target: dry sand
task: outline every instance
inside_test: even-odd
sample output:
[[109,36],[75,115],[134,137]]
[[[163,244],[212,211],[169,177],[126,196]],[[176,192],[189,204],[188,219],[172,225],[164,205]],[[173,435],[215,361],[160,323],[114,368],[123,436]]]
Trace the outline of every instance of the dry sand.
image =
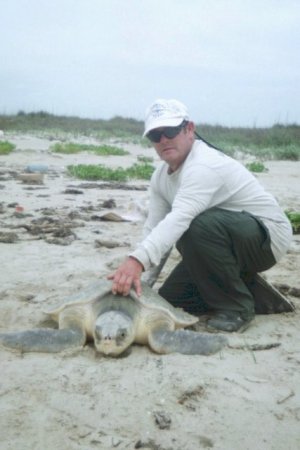
[[[18,354],[1,348],[0,425],[0,450],[78,450],[110,449],[195,450],[209,448],[217,450],[295,450],[300,448],[300,357],[299,297],[300,236],[295,235],[291,249],[286,257],[265,275],[270,282],[289,285],[289,297],[297,307],[295,313],[256,317],[250,328],[243,335],[230,336],[231,342],[269,344],[271,348],[259,351],[229,348],[213,356],[156,355],[146,347],[134,346],[127,357],[116,359],[96,355],[92,344],[80,350],[54,354]],[[16,233],[10,236],[14,243],[0,243],[0,312],[0,331],[38,327],[45,319],[44,311],[60,298],[80,290],[94,280],[109,273],[139,239],[142,221],[124,222],[109,222],[99,220],[113,199],[119,212],[126,212],[131,204],[147,206],[147,190],[84,188],[82,182],[68,177],[64,168],[71,163],[104,163],[113,167],[131,165],[140,153],[156,158],[153,151],[134,146],[123,145],[130,153],[130,157],[102,157],[86,154],[69,156],[49,154],[50,140],[29,136],[8,136],[9,140],[17,144],[17,150],[9,156],[0,156],[0,233]],[[282,207],[300,210],[300,162],[265,162],[270,171],[258,176],[264,186],[275,194]],[[47,165],[48,169],[42,185],[26,185],[16,177],[27,165],[35,163]],[[178,257],[174,252],[162,274],[161,281]],[[147,182],[134,182],[135,186],[147,187]],[[67,189],[79,189],[81,193],[76,193]],[[204,326],[201,317],[199,329]]]

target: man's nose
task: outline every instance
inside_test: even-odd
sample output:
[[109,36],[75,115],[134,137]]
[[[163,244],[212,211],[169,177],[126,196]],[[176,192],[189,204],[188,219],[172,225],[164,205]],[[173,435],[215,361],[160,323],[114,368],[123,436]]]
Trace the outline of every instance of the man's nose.
[[165,142],[169,140],[169,138],[168,138],[163,134],[162,134],[159,142]]

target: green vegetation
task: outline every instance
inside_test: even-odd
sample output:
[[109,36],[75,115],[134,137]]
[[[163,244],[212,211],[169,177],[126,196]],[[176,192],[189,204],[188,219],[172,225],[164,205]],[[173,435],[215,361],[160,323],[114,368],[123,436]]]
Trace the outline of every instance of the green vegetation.
[[246,164],[246,167],[252,172],[258,173],[267,172],[268,170],[262,162],[258,161],[253,161],[253,162]]
[[100,155],[121,155],[119,156],[130,154],[121,148],[113,146],[107,145],[103,145],[99,146],[93,145],[80,144],[69,142],[71,143],[62,143],[64,144],[56,143],[51,147],[51,151],[56,153],[71,154],[88,151]]
[[6,155],[10,153],[15,149],[15,145],[11,143],[8,141],[0,141],[0,155]]
[[290,221],[293,229],[294,234],[299,234],[300,232],[300,212],[292,211],[288,211],[288,209],[285,213]]
[[[15,115],[0,115],[0,129],[6,132],[31,132],[50,139],[61,139],[68,140],[75,136],[92,136],[98,139],[105,140],[113,138],[115,143],[120,142],[130,142],[140,145],[150,147],[151,145],[146,139],[141,137],[143,132],[143,122],[130,118],[125,118],[117,116],[108,120],[61,116],[56,116],[43,111],[27,113],[21,111]],[[277,124],[268,128],[244,128],[240,127],[230,128],[217,125],[197,124],[196,129],[203,138],[226,153],[233,156],[238,152],[248,153],[261,161],[269,159],[286,160],[300,160],[300,126],[296,124],[285,125]]]
[[153,161],[153,157],[149,157],[141,155],[138,155],[137,158],[139,162],[146,163],[152,163]]
[[20,110],[17,115],[0,115],[0,129],[6,131],[33,132],[37,132],[42,135],[54,138],[70,134],[75,135],[92,136],[105,139],[112,137],[121,138],[124,140],[138,137],[139,141],[143,131],[143,123],[134,119],[128,118],[124,118],[117,116],[108,120],[83,118],[68,116],[57,116],[43,111],[26,113]]
[[209,142],[219,148],[224,150],[225,153],[232,154],[237,150],[246,153],[250,154],[260,159],[277,159],[300,160],[300,126],[295,124],[287,125],[277,124],[269,128],[229,128],[220,126],[200,125],[197,129],[202,137]]
[[72,165],[68,166],[68,170],[69,174],[77,178],[88,180],[117,181],[122,182],[127,181],[131,179],[138,179],[149,180],[154,170],[154,166],[147,164],[136,164],[126,169],[119,167],[115,169],[110,168],[103,165],[90,165],[80,164],[78,165]]

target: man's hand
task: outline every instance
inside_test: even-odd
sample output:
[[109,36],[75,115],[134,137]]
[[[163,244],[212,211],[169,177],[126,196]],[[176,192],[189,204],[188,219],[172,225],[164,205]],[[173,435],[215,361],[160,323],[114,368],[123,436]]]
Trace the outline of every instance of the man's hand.
[[141,274],[143,270],[143,266],[136,258],[128,257],[119,267],[115,272],[107,277],[110,280],[112,280],[112,290],[113,294],[128,295],[130,290],[133,284],[135,289],[138,296],[140,296],[142,292],[141,283]]

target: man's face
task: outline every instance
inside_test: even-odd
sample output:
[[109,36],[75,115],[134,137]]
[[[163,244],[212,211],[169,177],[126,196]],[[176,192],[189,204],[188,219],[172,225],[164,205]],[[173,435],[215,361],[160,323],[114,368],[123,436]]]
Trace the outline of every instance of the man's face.
[[[176,171],[185,160],[191,149],[194,142],[194,131],[195,127],[193,122],[188,122],[186,126],[182,129],[178,135],[173,138],[168,138],[162,134],[160,141],[157,143],[153,143],[155,149],[160,158],[166,162],[169,165],[171,173],[172,172]],[[156,130],[163,130],[163,128],[159,128]]]

